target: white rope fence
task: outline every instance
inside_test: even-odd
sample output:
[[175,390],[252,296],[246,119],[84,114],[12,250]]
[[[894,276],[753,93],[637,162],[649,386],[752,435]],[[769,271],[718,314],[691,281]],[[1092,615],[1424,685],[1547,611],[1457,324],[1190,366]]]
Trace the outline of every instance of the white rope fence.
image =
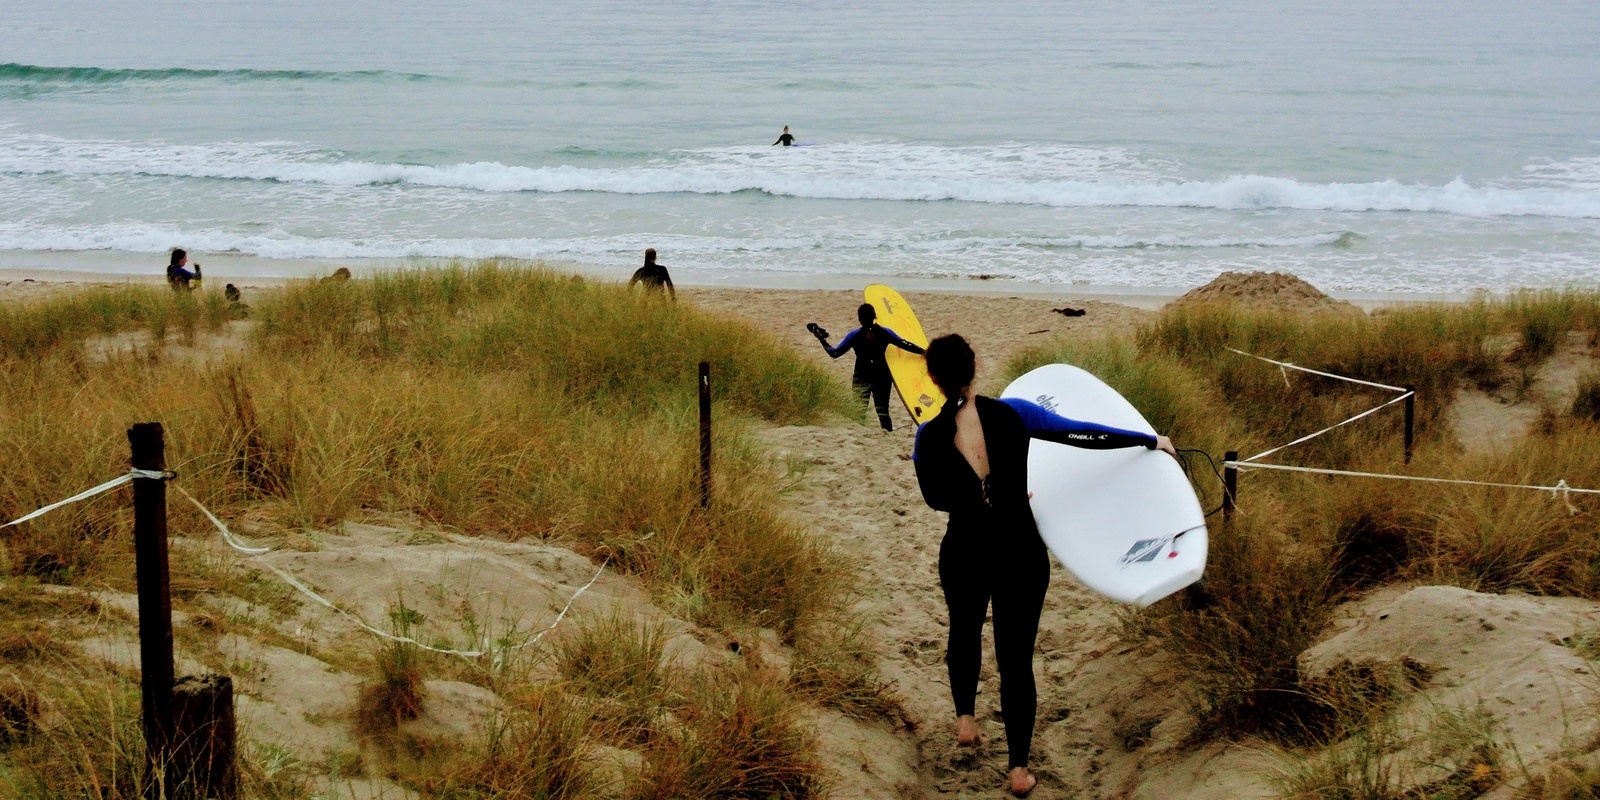
[[1495,482],[1357,471],[1273,464],[1249,463],[1242,461],[1223,461],[1224,466],[1247,471],[1259,469],[1353,477],[1375,478],[1417,482],[1545,491],[1564,501],[1575,514],[1577,510],[1570,500],[1570,494],[1600,494],[1600,489],[1591,489],[1570,487],[1563,478],[1554,485],[1547,486],[1527,484],[1516,484]]
[[1580,511],[1571,501],[1570,494],[1587,494],[1600,495],[1600,490],[1570,487],[1563,478],[1551,486],[1483,481],[1308,467],[1263,463],[1259,459],[1313,439],[1415,396],[1415,392],[1407,388],[1372,382],[1298,366],[1291,363],[1263,357],[1230,347],[1225,347],[1231,352],[1278,366],[1288,386],[1287,370],[1294,370],[1347,382],[1400,393],[1397,397],[1335,424],[1244,459],[1223,461],[1223,466],[1243,471],[1268,470],[1349,477],[1356,477],[1428,483],[1545,491],[1562,500],[1571,513],[1576,514]]
[[1394,404],[1402,402],[1415,395],[1408,390],[1404,394],[1335,424],[1313,433],[1301,437],[1288,443],[1262,452],[1242,460],[1246,462],[1251,462],[1288,448],[1305,442],[1366,417]]
[[1364,418],[1392,405],[1403,402],[1415,396],[1415,392],[1409,389],[1350,377],[1304,367],[1288,362],[1267,358],[1230,347],[1224,347],[1228,351],[1277,366],[1284,377],[1285,386],[1290,387],[1286,370],[1294,370],[1333,379],[1399,393],[1397,397],[1332,425],[1279,446],[1267,450],[1244,459],[1240,462],[1252,462],[1283,450],[1306,442]]
[[[343,616],[365,631],[382,638],[415,646],[426,651],[469,658],[493,656],[497,662],[504,655],[536,644],[561,624],[577,599],[596,583],[609,565],[608,557],[590,580],[571,595],[552,623],[523,642],[496,648],[485,646],[472,650],[435,647],[405,636],[396,635],[370,625],[358,615],[335,604],[287,572],[268,562],[257,560],[260,565],[310,600]],[[221,520],[181,485],[169,481],[176,476],[168,472],[134,469],[122,475],[67,498],[45,506],[0,526],[0,530],[32,520],[62,507],[106,493],[139,478],[166,481],[199,510],[212,524],[228,546],[238,552],[255,559],[272,552],[272,548],[247,546]]]
[[[1409,392],[1405,388],[1358,379],[1303,367],[1287,362],[1267,358],[1230,347],[1224,347],[1228,351],[1278,366],[1281,372],[1292,369],[1297,371],[1399,393]],[[1288,380],[1285,372],[1284,380],[1287,387]]]
[[0,529],[17,525],[44,515],[59,508],[97,496],[131,482],[135,478],[164,479],[168,476],[165,472],[134,469],[127,473],[67,498],[45,506],[9,522],[0,525]]
[[[335,604],[280,568],[264,561],[257,562],[310,600],[345,617],[362,629],[383,639],[409,644],[430,652],[476,659],[488,655],[500,656],[535,644],[562,622],[576,600],[598,580],[609,564],[608,558],[591,579],[573,594],[551,624],[526,641],[513,645],[497,648],[482,646],[474,651],[432,646],[408,637],[390,633],[371,625],[359,616]],[[270,553],[272,548],[247,546],[240,541],[222,521],[180,485],[171,485],[205,515],[231,548],[253,558]]]

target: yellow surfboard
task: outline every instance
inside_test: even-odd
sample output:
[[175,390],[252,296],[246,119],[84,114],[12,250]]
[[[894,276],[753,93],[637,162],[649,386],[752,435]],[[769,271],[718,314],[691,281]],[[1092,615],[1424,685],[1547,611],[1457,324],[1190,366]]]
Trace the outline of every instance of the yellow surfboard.
[[[913,419],[919,425],[937,416],[944,402],[944,396],[929,376],[924,357],[890,346],[885,357],[897,390]],[[908,303],[897,291],[886,285],[874,284],[864,289],[865,300],[877,311],[877,324],[892,330],[903,339],[925,348],[929,343],[929,339]]]

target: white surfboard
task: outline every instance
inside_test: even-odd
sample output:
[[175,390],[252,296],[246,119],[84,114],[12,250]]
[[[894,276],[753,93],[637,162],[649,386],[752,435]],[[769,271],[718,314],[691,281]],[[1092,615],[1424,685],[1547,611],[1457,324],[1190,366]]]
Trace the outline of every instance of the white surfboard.
[[[1204,512],[1180,464],[1168,454],[1142,447],[1095,451],[1036,439],[1030,444],[1029,489],[1033,494],[1031,506],[1043,540],[1068,571],[1087,587],[1115,600],[1144,607],[1197,581],[1204,572],[1208,543]],[[1155,430],[1124,397],[1090,373],[1071,365],[1057,364],[1037,368],[1009,384],[1001,397],[1027,399],[1068,418],[1153,434]]]

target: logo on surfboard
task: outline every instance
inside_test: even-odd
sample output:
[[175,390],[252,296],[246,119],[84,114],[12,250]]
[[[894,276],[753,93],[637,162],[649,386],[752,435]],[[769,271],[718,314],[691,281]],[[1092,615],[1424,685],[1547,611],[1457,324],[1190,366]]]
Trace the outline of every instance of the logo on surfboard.
[[1053,395],[1042,394],[1037,397],[1035,403],[1051,412],[1056,412],[1057,408]]
[[[1162,536],[1164,537],[1137,540],[1121,558],[1118,563],[1124,567],[1137,563],[1147,563],[1154,562],[1163,550],[1174,541],[1174,536]],[[1172,554],[1176,556],[1176,551]]]

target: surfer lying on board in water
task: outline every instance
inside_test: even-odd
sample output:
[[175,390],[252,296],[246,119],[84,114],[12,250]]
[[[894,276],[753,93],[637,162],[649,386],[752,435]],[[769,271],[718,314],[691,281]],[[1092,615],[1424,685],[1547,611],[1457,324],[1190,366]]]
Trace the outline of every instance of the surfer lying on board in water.
[[891,345],[915,354],[924,353],[921,347],[905,340],[890,329],[876,324],[876,311],[871,304],[863,303],[857,308],[860,327],[848,332],[836,347],[828,344],[828,333],[815,323],[808,324],[807,329],[816,337],[831,357],[837,359],[853,348],[857,354],[852,382],[856,390],[864,399],[869,396],[873,400],[880,425],[886,431],[892,431],[893,427],[889,413],[889,395],[892,379],[886,360],[886,349]]
[[925,352],[929,374],[948,399],[938,415],[919,429],[912,455],[920,489],[929,507],[949,513],[947,529],[940,547],[938,570],[950,620],[946,659],[961,745],[977,745],[975,702],[981,662],[981,630],[992,598],[995,654],[1000,676],[1000,699],[1009,756],[1008,790],[1021,797],[1031,791],[1038,781],[1027,768],[1036,712],[1036,692],[1032,658],[1051,567],[1029,504],[1027,465],[1030,439],[1037,438],[1085,448],[1102,449],[1142,446],[1177,455],[1169,438],[1068,419],[1021,398],[998,400],[976,395],[972,387],[976,365],[973,350],[959,334],[935,338]]

